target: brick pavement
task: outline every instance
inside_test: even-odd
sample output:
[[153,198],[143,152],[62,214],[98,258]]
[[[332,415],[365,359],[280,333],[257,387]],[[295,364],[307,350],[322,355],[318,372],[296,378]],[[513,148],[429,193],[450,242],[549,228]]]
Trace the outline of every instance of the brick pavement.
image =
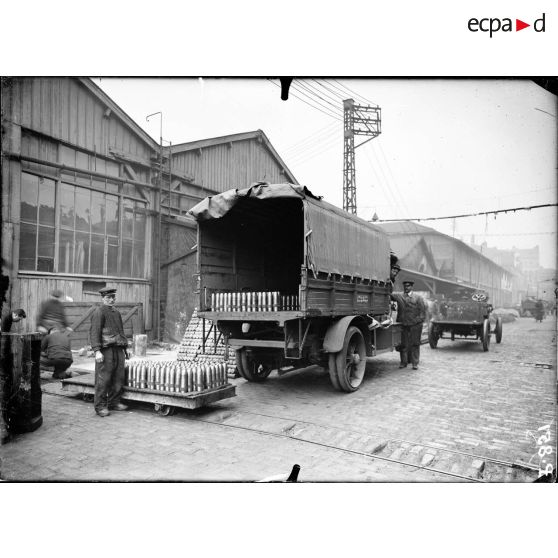
[[[279,377],[274,374],[262,385],[235,380],[238,396],[195,412],[184,411],[170,417],[156,416],[148,405],[133,405],[132,410],[102,419],[95,416],[91,405],[76,398],[56,396],[56,388],[43,395],[43,426],[35,432],[17,436],[2,448],[2,478],[9,480],[139,480],[240,481],[255,480],[290,469],[294,462],[302,464],[301,481],[430,481],[453,480],[419,469],[413,469],[287,438],[204,422],[221,414],[234,422],[236,412],[253,417],[254,425],[265,423],[265,416],[285,419],[279,424],[287,429],[298,421],[313,423],[318,427],[334,427],[370,437],[371,446],[378,440],[410,440],[409,448],[432,445],[510,461],[529,461],[537,451],[536,441],[528,434],[556,416],[556,361],[554,324],[548,320],[538,325],[532,320],[524,319],[505,325],[503,342],[484,354],[478,342],[441,341],[435,351],[423,345],[420,371],[398,370],[396,352],[373,358],[361,389],[351,395],[333,391],[325,371],[315,368]],[[417,461],[427,463],[435,449],[416,453]],[[347,436],[344,444],[355,447],[359,439]],[[536,367],[535,363],[552,364],[552,369]],[[556,439],[550,440],[556,456]]]

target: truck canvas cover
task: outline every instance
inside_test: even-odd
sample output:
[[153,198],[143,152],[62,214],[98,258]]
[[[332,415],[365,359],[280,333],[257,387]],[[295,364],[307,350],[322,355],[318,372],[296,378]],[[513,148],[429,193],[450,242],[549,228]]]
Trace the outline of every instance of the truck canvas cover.
[[322,272],[385,282],[389,276],[390,249],[387,234],[378,227],[354,215],[348,213],[322,200],[320,196],[315,196],[309,189],[302,185],[257,183],[246,189],[232,189],[217,195],[207,197],[188,212],[200,223],[225,216],[236,204],[247,198],[262,200],[271,200],[275,198],[300,198],[304,208],[304,213],[307,265],[314,273]]

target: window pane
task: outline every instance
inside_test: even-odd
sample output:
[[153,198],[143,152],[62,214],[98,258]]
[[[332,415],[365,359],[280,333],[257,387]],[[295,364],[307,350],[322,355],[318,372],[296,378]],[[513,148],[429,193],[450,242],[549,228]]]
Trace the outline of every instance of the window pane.
[[75,226],[76,230],[86,231],[90,231],[90,212],[91,200],[90,191],[79,188],[76,188],[75,206],[76,218]]
[[145,230],[146,216],[144,212],[145,208],[140,204],[136,204],[137,209],[135,215],[134,238],[138,240],[145,241]]
[[47,178],[40,178],[39,183],[39,222],[42,224],[54,226],[55,222],[55,181]]
[[106,235],[119,235],[118,203],[118,197],[114,196],[106,195]]
[[76,166],[75,155],[75,150],[68,147],[64,145],[60,145],[59,148],[60,159],[60,163],[69,166],[74,167]]
[[104,235],[105,231],[105,195],[97,192],[91,192],[91,216],[92,232],[102,234]]
[[144,273],[144,253],[145,251],[143,243],[135,242],[133,252],[134,253],[133,262],[133,277],[143,277]]
[[119,193],[120,185],[120,183],[113,182],[109,180],[107,180],[107,184],[106,188],[107,192],[115,193]]
[[20,243],[19,264],[19,268],[23,270],[35,270],[36,242],[36,225],[21,223],[20,228]]
[[123,227],[122,234],[124,238],[132,238],[133,234],[133,201],[125,199],[123,202]]
[[133,243],[128,240],[123,240],[122,247],[121,273],[120,275],[126,277],[130,277],[132,268],[132,258],[133,254],[132,251]]
[[110,175],[117,176],[118,178],[120,171],[120,166],[119,164],[112,161],[107,160],[106,163],[106,173]]
[[74,216],[75,218],[74,209],[75,205],[74,196],[74,192],[75,188],[73,186],[66,184],[61,184],[60,191],[60,223],[62,227],[70,228],[74,229]]
[[95,157],[95,166],[94,170],[95,170],[100,173],[106,174],[106,165],[105,160],[99,157]]
[[58,273],[74,273],[74,231],[69,231],[61,230],[59,234],[59,254]]
[[91,184],[91,176],[87,174],[80,173],[76,173],[76,177],[75,179],[76,183],[86,186],[90,186]]
[[104,274],[104,236],[97,235],[91,234],[91,255],[90,274]]
[[21,187],[21,219],[24,220],[34,222],[37,220],[38,188],[38,176],[32,175],[25,173],[20,174],[22,178]]
[[76,152],[76,167],[81,169],[88,170],[89,170],[89,155],[83,152],[77,151]]
[[74,273],[88,273],[89,251],[89,234],[80,233],[76,233],[76,237],[74,259]]
[[92,176],[91,179],[91,183],[94,187],[105,190],[106,186],[106,180],[98,177]]
[[107,267],[107,275],[118,275],[118,237],[108,237]]
[[38,256],[50,258],[54,261],[55,235],[55,229],[52,227],[39,226],[38,251]]

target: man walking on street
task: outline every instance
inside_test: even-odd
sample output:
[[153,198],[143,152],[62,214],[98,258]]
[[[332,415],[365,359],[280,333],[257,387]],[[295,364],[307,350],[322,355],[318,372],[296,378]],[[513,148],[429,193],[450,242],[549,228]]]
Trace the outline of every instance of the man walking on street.
[[398,303],[398,321],[402,323],[402,335],[400,353],[400,368],[405,368],[410,360],[412,364],[413,370],[417,370],[419,362],[421,335],[423,323],[426,317],[426,305],[423,298],[413,292],[414,281],[403,281],[404,293],[392,293],[390,297]]
[[120,402],[121,395],[125,377],[125,364],[127,341],[124,332],[121,314],[114,307],[116,296],[116,288],[105,287],[98,292],[102,297],[102,306],[96,309],[92,317],[90,331],[91,346],[95,354],[95,384],[94,407],[97,414],[103,418],[110,414],[110,410],[123,411],[129,408]]

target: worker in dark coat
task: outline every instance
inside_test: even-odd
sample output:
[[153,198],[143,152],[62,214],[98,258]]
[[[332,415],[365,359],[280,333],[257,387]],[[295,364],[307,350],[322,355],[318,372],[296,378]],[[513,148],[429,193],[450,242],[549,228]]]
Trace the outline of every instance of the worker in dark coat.
[[403,281],[404,293],[391,293],[391,299],[396,301],[398,305],[398,320],[402,325],[402,335],[400,353],[400,368],[405,368],[410,360],[414,370],[418,369],[420,353],[420,346],[423,323],[426,317],[426,305],[422,297],[413,292],[414,281]]
[[102,305],[95,310],[91,319],[90,336],[91,343],[95,356],[95,383],[94,406],[96,413],[103,418],[110,414],[109,410],[122,411],[126,410],[127,406],[120,402],[125,376],[125,359],[127,355],[127,340],[124,334],[122,318],[118,310],[114,308],[116,296],[116,288],[105,287],[98,292],[102,297]]
[[69,332],[60,330],[56,328],[52,328],[49,332],[41,341],[41,349],[42,353],[40,362],[42,366],[54,367],[53,378],[62,379],[68,378],[73,375],[66,370],[71,366],[73,361],[71,349],[71,344]]
[[26,312],[22,309],[18,309],[11,311],[2,319],[1,324],[1,332],[5,333],[9,333],[14,322],[18,322],[26,318]]
[[66,329],[71,332],[62,301],[63,293],[57,289],[51,292],[51,297],[41,304],[37,317],[37,330],[42,333],[46,333],[53,327],[60,330]]

